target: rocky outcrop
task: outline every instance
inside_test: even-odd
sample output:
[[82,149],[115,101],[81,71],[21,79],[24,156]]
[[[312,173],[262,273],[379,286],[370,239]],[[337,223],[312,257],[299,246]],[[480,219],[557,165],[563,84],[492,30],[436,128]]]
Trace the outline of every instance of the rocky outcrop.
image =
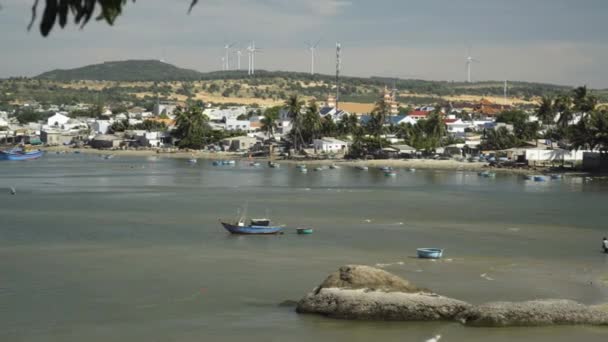
[[452,320],[460,313],[468,309],[470,305],[461,301],[433,294],[428,290],[419,289],[406,280],[380,269],[367,266],[351,265],[342,267],[339,271],[332,274],[318,287],[302,299],[298,304],[296,309],[297,313],[313,313],[335,318],[367,320],[430,321],[437,320]]
[[495,327],[518,326],[574,325],[608,325],[608,309],[604,306],[588,306],[569,300],[534,300],[536,301],[518,302],[499,302],[489,303],[470,308],[459,315],[457,318],[467,325],[474,326]]

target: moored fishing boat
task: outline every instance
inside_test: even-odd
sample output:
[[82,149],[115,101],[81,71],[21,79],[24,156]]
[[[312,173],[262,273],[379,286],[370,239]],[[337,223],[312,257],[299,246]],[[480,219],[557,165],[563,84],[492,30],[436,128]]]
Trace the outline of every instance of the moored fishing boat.
[[333,164],[328,167],[331,169],[340,169],[340,166],[336,165],[337,164]]
[[534,176],[533,178],[535,182],[543,182],[545,181],[545,177],[543,176]]
[[551,174],[550,177],[551,179],[556,180],[562,179],[562,175],[560,174]]
[[44,153],[43,151],[39,150],[30,151],[26,151],[21,149],[13,149],[8,151],[0,151],[0,160],[19,161],[26,160],[30,160],[40,158]]
[[388,171],[384,173],[385,175],[385,176],[389,177],[393,177],[397,176],[397,173],[394,171]]
[[393,168],[389,166],[383,166],[379,168],[381,171],[385,172],[389,172],[393,170]]
[[438,259],[442,257],[444,249],[434,248],[418,248],[417,251],[417,256],[418,258],[427,259]]
[[363,171],[367,171],[370,169],[366,166],[365,166],[359,165],[361,166],[356,166],[357,169]]
[[269,235],[278,234],[283,231],[283,227],[279,226],[271,226],[269,221],[267,225],[254,225],[254,219],[249,224],[245,224],[244,220],[240,220],[234,223],[219,221],[225,229],[232,234],[243,235]]
[[251,162],[249,165],[252,167],[259,167],[262,165],[258,162]]
[[323,167],[317,167],[313,170],[316,171],[323,171],[324,170]]
[[271,168],[280,168],[280,164],[270,161],[269,160],[268,165]]

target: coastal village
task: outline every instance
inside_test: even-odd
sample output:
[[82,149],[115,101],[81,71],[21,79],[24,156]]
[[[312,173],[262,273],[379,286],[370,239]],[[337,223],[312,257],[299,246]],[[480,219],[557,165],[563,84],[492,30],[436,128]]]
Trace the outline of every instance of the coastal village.
[[[214,153],[221,157],[222,153],[252,157],[306,159],[429,159],[484,163],[488,165],[509,168],[523,168],[549,165],[592,170],[603,167],[600,148],[570,148],[557,139],[551,140],[551,131],[563,124],[564,116],[556,107],[550,115],[541,112],[543,104],[537,106],[508,104],[507,99],[501,104],[483,98],[477,101],[432,103],[416,107],[399,103],[397,90],[385,87],[374,104],[340,104],[332,94],[317,103],[316,99],[310,99],[311,107],[294,95],[284,106],[270,107],[198,103],[209,129],[205,134],[212,137],[196,148],[184,148],[176,134],[178,112],[193,104],[175,101],[157,101],[151,109],[123,105],[120,111],[110,107],[101,107],[96,117],[81,115],[95,105],[86,103],[44,105],[34,102],[19,103],[12,111],[0,111],[0,144],[22,144],[41,145],[48,149],[86,148],[111,151],[130,150],[150,150],[159,153],[174,153],[179,151],[194,152],[201,150]],[[414,147],[412,132],[435,115],[440,120],[437,139],[431,144],[422,143]],[[354,153],[356,126],[363,130],[358,134],[368,138],[375,136],[380,142],[366,147],[364,152]],[[532,126],[534,133],[518,137],[520,143],[502,147],[495,133],[500,132],[514,136]],[[14,114],[24,109],[30,111],[49,114],[46,120],[22,122]],[[313,132],[304,133],[306,139],[302,138],[304,126],[305,115],[311,108],[314,112]],[[586,113],[569,110],[566,126],[576,125]],[[301,115],[294,120],[294,109],[287,106],[294,97]],[[520,115],[524,119],[504,120],[505,113]],[[377,114],[382,122],[379,129],[369,128],[377,125]]]

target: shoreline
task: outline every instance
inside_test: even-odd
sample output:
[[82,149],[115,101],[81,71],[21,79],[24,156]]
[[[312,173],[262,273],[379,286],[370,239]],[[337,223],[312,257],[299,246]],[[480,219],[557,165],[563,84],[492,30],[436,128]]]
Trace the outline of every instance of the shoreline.
[[[500,173],[530,175],[535,174],[560,173],[576,175],[587,175],[588,173],[574,170],[554,171],[544,168],[518,169],[489,167],[486,163],[476,162],[472,163],[453,160],[411,159],[385,159],[363,160],[347,160],[343,159],[325,160],[291,159],[274,159],[276,163],[292,165],[301,164],[323,166],[336,165],[352,167],[362,166],[373,167],[389,166],[396,168],[411,168],[425,170],[458,171],[466,171],[470,172],[489,171]],[[47,153],[66,152],[76,152],[84,154],[125,156],[132,157],[148,157],[153,156],[180,159],[188,159],[192,158],[208,160],[224,160],[228,159],[243,160],[249,159],[241,153],[227,152],[183,151],[168,153],[157,150],[105,150],[89,148],[68,148],[60,146],[40,148]],[[271,159],[267,157],[256,157],[251,159],[260,162],[266,162]]]

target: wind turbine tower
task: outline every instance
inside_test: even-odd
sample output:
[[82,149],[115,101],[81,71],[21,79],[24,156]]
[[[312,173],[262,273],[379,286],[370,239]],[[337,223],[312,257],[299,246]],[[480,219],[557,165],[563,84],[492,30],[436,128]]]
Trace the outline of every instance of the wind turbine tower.
[[472,82],[472,64],[475,63],[479,63],[480,61],[472,57],[470,49],[468,55],[466,59],[467,79],[467,82],[470,83]]
[[224,46],[225,52],[225,65],[224,69],[225,71],[230,70],[229,54],[230,50],[235,44],[236,43],[229,43],[231,44],[227,44]]
[[249,57],[249,65],[248,74],[250,75],[254,75],[255,73],[255,55],[256,53],[261,51],[262,50],[256,48],[255,45],[255,41],[252,41],[250,46],[247,49]]
[[311,75],[314,75],[315,71],[315,51],[317,47],[320,42],[320,39],[313,44],[306,42],[306,43],[311,54]]
[[240,49],[236,51],[237,61],[237,69],[235,69],[241,71],[241,62],[242,50]]
[[336,110],[338,110],[339,106],[340,84],[339,79],[341,68],[342,61],[341,58],[341,45],[338,41],[336,44],[336,100],[335,98],[336,106]]

